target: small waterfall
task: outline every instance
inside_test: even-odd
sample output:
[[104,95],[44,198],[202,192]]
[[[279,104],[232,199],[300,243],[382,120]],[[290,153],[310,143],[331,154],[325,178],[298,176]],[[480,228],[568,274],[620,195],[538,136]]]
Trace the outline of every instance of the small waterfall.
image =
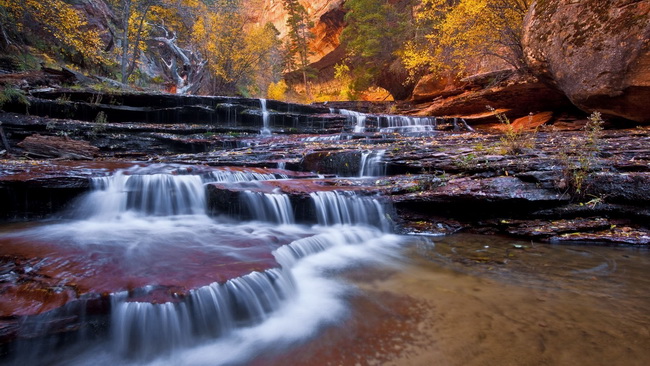
[[355,192],[323,191],[319,192],[309,193],[315,207],[318,223],[322,225],[335,225],[340,224],[353,225],[358,224],[378,227],[387,233],[392,229],[392,225],[389,219],[383,204],[374,198],[355,195]]
[[272,133],[269,127],[269,123],[270,117],[269,113],[267,109],[267,100],[265,99],[260,99],[260,105],[262,113],[262,117],[263,127],[260,132],[261,137],[262,136],[270,136],[273,134]]
[[416,117],[408,116],[384,115],[379,118],[380,131],[385,133],[392,132],[403,134],[404,133],[418,133],[435,131],[437,125],[437,121],[436,117]]
[[263,173],[251,171],[242,171],[220,170],[215,170],[202,176],[204,183],[210,183],[214,182],[223,183],[232,183],[243,182],[260,181],[280,179],[286,179],[287,175],[283,174]]
[[196,175],[180,175],[162,174],[140,175],[127,175],[120,171],[109,177],[92,178],[92,184],[94,191],[84,198],[78,211],[79,218],[112,219],[126,212],[132,212],[142,215],[158,216],[189,215],[205,214],[206,201],[202,178]]
[[246,191],[242,193],[241,199],[248,209],[254,220],[257,220],[282,224],[291,224],[295,223],[292,206],[288,196],[284,194],[276,193],[266,193]]
[[321,234],[297,240],[288,245],[283,246],[277,249],[274,254],[278,262],[285,268],[291,267],[299,260],[310,255],[321,252],[333,247],[343,245],[353,245],[360,244],[368,240],[381,237],[383,233],[376,230],[369,230],[362,228],[351,228],[348,230],[334,230],[325,234]]
[[385,176],[386,167],[382,160],[385,154],[386,150],[379,150],[377,151],[366,151],[362,152],[361,157],[359,175],[361,177]]
[[330,111],[335,111],[340,114],[344,115],[349,123],[354,125],[354,133],[365,133],[366,121],[368,115],[364,113],[343,109],[333,110],[335,109],[330,109]]
[[128,292],[112,295],[112,322],[111,327],[113,346],[116,352],[126,357],[138,359],[150,359],[163,354],[168,354],[177,349],[194,345],[200,340],[213,339],[224,336],[239,328],[261,323],[289,297],[296,291],[291,273],[282,269],[273,269],[262,272],[253,272],[247,275],[227,281],[223,284],[216,283],[191,291],[187,297],[175,303],[170,302],[159,304],[128,301]]

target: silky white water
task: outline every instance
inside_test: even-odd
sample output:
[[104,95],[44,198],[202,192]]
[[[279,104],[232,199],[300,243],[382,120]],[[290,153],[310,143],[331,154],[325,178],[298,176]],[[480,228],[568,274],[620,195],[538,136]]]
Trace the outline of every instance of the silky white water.
[[[390,227],[383,204],[373,197],[357,197],[354,193],[326,192],[312,195],[318,225],[297,225],[293,216],[293,208],[288,196],[278,193],[242,192],[242,198],[256,214],[253,222],[209,217],[206,213],[205,181],[233,182],[273,179],[277,176],[227,171],[206,172],[158,167],[152,171],[142,168],[120,171],[111,176],[93,180],[94,190],[76,203],[68,220],[1,235],[0,239],[16,239],[55,246],[67,254],[51,264],[64,269],[60,279],[112,291],[107,335],[91,342],[81,338],[67,350],[45,343],[17,349],[16,358],[8,364],[101,365],[131,364],[172,365],[221,365],[244,364],[269,348],[276,350],[310,339],[326,325],[344,321],[347,315],[346,294],[354,290],[335,276],[336,271],[365,263],[387,261],[397,255],[402,238],[388,233]],[[188,288],[189,292],[179,296],[172,295],[176,288]]]

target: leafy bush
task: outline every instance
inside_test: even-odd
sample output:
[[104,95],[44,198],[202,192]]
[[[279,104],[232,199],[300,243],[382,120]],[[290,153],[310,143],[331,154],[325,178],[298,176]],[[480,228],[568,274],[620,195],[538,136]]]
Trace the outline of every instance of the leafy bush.
[[267,91],[267,97],[270,99],[280,100],[284,100],[286,96],[287,95],[285,95],[288,89],[288,85],[287,84],[284,80],[280,80],[280,81],[273,83],[269,84]]

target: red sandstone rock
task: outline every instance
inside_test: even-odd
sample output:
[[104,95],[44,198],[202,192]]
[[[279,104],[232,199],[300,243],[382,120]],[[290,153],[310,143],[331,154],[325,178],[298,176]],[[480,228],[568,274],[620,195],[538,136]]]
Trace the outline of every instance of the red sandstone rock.
[[650,1],[612,0],[608,1],[596,0],[575,1],[557,0],[547,0],[534,3],[524,20],[524,47],[527,64],[534,74],[556,86],[565,93],[575,105],[587,112],[597,110],[609,115],[621,117],[638,122],[650,123],[650,36]]
[[473,91],[464,91],[458,95],[437,99],[425,106],[421,106],[422,110],[417,114],[445,117],[464,117],[469,123],[497,121],[493,113],[486,110],[488,105],[500,113],[505,113],[510,120],[512,120],[542,111],[571,109],[571,102],[559,91],[534,78],[528,77],[516,77],[500,83],[495,86]]

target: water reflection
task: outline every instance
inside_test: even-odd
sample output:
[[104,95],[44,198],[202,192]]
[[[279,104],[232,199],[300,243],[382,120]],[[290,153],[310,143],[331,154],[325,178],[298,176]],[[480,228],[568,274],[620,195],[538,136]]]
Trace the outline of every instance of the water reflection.
[[318,339],[271,360],[266,359],[259,365],[280,365],[292,360],[300,360],[300,364],[427,365],[650,365],[650,294],[650,253],[644,249],[588,246],[553,246],[490,236],[455,235],[430,239],[415,238],[406,250],[407,258],[399,268],[378,267],[352,271],[344,276],[363,290],[351,301],[354,311],[345,323],[322,332]]

